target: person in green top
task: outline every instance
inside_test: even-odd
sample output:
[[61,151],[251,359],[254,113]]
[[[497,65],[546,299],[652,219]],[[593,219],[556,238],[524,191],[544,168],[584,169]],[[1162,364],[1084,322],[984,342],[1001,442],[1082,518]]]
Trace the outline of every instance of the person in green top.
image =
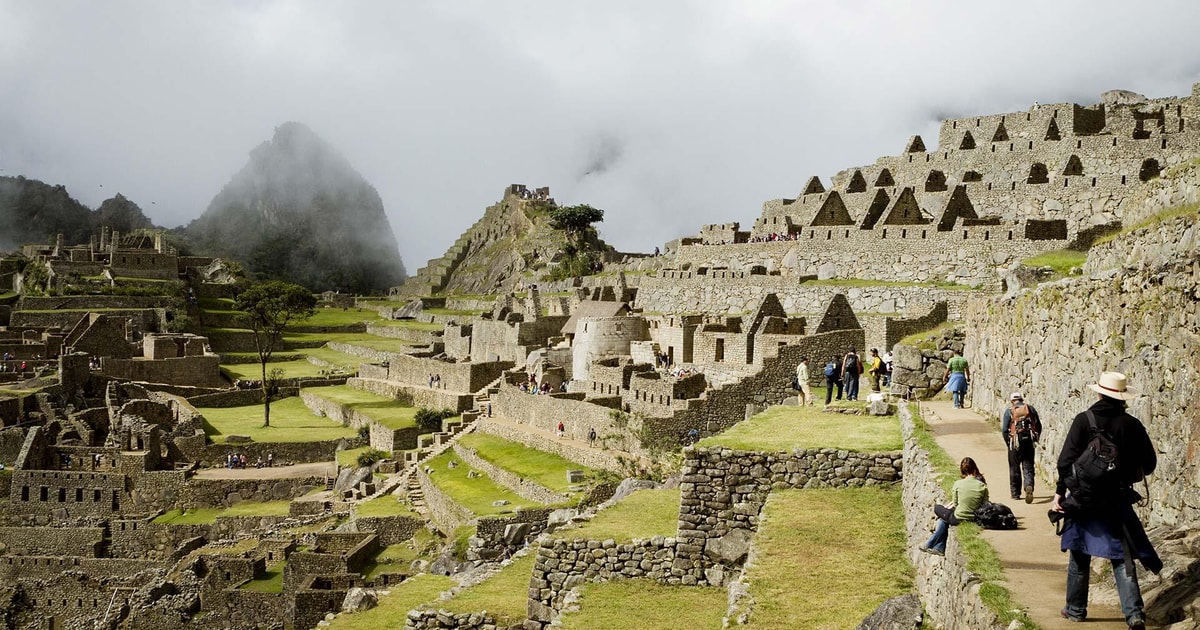
[[938,555],[944,555],[950,525],[958,525],[961,522],[974,520],[974,512],[984,502],[988,500],[988,490],[985,479],[972,458],[966,457],[960,463],[960,472],[963,477],[953,485],[951,493],[952,502],[946,506],[936,505],[934,509],[938,522],[934,532],[925,544],[920,547],[921,551]]
[[955,349],[953,357],[949,360],[944,378],[947,389],[951,392],[955,408],[962,408],[964,399],[970,380],[970,371],[967,361],[962,355],[962,349]]

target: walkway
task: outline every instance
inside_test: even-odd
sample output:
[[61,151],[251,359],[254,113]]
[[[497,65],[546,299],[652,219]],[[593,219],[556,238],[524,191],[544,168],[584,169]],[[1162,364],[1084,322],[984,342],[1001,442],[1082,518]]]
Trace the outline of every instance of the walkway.
[[324,476],[336,478],[338,474],[338,467],[334,461],[299,464],[288,466],[278,466],[267,468],[228,469],[224,468],[205,468],[197,471],[194,478],[199,479],[276,479]]
[[[1068,629],[1077,630],[1082,626],[1062,619],[1058,612],[1064,606],[1067,556],[1061,550],[1059,540],[1047,518],[1047,513],[1053,498],[1053,486],[1039,478],[1032,505],[1010,497],[1006,448],[998,428],[970,409],[955,409],[950,401],[935,401],[920,404],[923,416],[934,432],[937,441],[955,462],[969,456],[973,458],[989,481],[991,499],[1009,506],[1019,519],[1020,528],[1014,531],[984,530],[984,536],[997,551],[1010,581],[1008,585],[1015,601],[1026,608],[1031,618],[1044,630]],[[1113,594],[1113,602],[1098,602],[1097,590],[1093,584],[1086,627],[1090,630],[1127,628]],[[1059,445],[1044,444],[1038,447],[1058,449]]]

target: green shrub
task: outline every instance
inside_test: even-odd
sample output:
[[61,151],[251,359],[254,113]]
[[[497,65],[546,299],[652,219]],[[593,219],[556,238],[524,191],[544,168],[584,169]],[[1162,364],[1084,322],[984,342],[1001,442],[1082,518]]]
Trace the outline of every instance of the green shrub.
[[359,467],[368,467],[389,457],[389,453],[373,448],[365,451],[359,454],[356,459],[356,462]]
[[458,415],[455,411],[448,409],[436,410],[428,408],[422,407],[414,414],[414,419],[421,433],[428,433],[441,431],[442,427],[442,420]]

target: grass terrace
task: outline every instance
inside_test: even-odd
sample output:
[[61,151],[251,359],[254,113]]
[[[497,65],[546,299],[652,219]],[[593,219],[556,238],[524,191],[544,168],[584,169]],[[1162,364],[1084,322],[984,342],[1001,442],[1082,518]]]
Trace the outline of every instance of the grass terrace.
[[339,424],[325,417],[318,417],[307,408],[299,397],[290,397],[271,403],[271,427],[263,427],[263,408],[262,404],[224,408],[198,408],[205,420],[204,425],[205,432],[212,441],[218,443],[224,442],[226,435],[246,435],[256,442],[311,442],[333,440],[357,435],[357,430]]
[[[380,351],[397,352],[405,352],[411,345],[399,340],[380,337],[364,333],[344,332],[314,333],[288,332],[283,335],[284,344],[312,344],[318,341],[322,343],[313,347],[319,347],[329,342],[336,342],[354,345]],[[441,329],[440,325],[437,329]]]
[[531,481],[556,492],[569,493],[571,484],[567,482],[567,470],[583,470],[585,475],[589,477],[595,474],[594,470],[576,464],[560,456],[535,449],[482,432],[475,432],[459,437],[459,443],[475,450],[479,457],[524,479]]
[[635,492],[611,507],[598,512],[595,517],[578,527],[558,530],[554,534],[557,538],[600,540],[612,539],[618,542],[630,542],[635,538],[647,539],[656,536],[673,536],[677,533],[680,504],[680,493],[678,489],[648,489]]
[[[323,370],[328,372],[329,368],[316,365],[304,359],[296,359],[288,361],[272,361],[267,364],[268,375],[272,370],[279,369],[283,371],[283,378],[289,379],[294,378],[318,378]],[[220,369],[231,379],[262,380],[262,370],[260,364],[256,363],[223,364]]]
[[326,387],[306,388],[305,392],[348,407],[391,429],[398,429],[416,427],[414,416],[418,409],[414,407],[402,405],[400,401],[343,385]]
[[467,613],[485,611],[495,617],[498,625],[502,627],[520,623],[526,619],[529,585],[536,553],[529,553],[514,560],[500,571],[483,582],[460,591],[452,598],[436,602],[435,607],[454,613]]
[[718,435],[703,439],[697,444],[707,447],[718,446],[741,450],[768,451],[790,451],[798,449],[832,448],[857,452],[872,452],[901,450],[902,441],[898,417],[858,415],[826,412],[817,407],[774,406]]
[[1193,203],[1165,209],[1135,224],[1123,228],[1117,232],[1100,237],[1094,242],[1093,246],[1104,244],[1137,230],[1149,227],[1179,217],[1196,214],[1200,208],[1200,204]]
[[272,593],[282,593],[283,589],[283,580],[286,561],[281,561],[266,569],[264,575],[253,579],[240,586],[239,588],[250,591]]
[[1022,264],[1028,267],[1051,267],[1059,276],[1065,276],[1069,274],[1072,268],[1081,267],[1086,261],[1087,253],[1083,251],[1078,251],[1063,249],[1043,253],[1023,260]]
[[410,516],[416,518],[422,518],[420,514],[414,511],[406,501],[398,500],[394,495],[384,495],[356,505],[354,512],[356,517]]
[[[633,627],[643,630],[675,630],[681,628],[692,630],[720,630],[727,605],[726,589],[713,587],[671,586],[648,580],[620,580],[611,582],[587,584],[583,587],[579,611],[565,614],[560,618],[563,630],[624,630]],[[636,625],[631,625],[631,619],[636,619]]]
[[396,320],[379,319],[375,321],[369,323],[374,326],[381,326],[399,328],[406,328],[419,331],[425,331],[430,332],[443,330],[444,326],[442,324],[428,323],[410,319]]
[[413,538],[398,544],[387,546],[380,550],[364,569],[363,575],[367,579],[374,579],[386,573],[410,574],[412,562],[421,559],[433,560],[439,549],[442,539],[436,536],[427,529],[423,528],[417,531]]
[[935,342],[937,337],[954,329],[959,322],[948,321],[926,331],[912,334],[900,340],[897,345],[907,345],[916,347],[923,350],[935,350],[936,346]]
[[[430,460],[427,465],[434,471],[429,477],[432,482],[455,501],[478,516],[485,516],[514,511],[518,508],[540,506],[540,504],[524,499],[482,474],[474,478],[468,478],[469,467],[450,451]],[[509,501],[509,505],[494,506],[493,502],[501,499]],[[447,466],[452,460],[458,464],[454,469]]]
[[347,309],[318,307],[315,311],[313,316],[295,323],[294,327],[325,326],[342,326],[379,319],[379,314],[373,310],[361,309],[356,307]]
[[483,311],[473,310],[452,309],[442,308],[430,308],[428,309],[423,309],[423,312],[431,315],[454,316],[478,316]]
[[228,508],[197,508],[184,510],[178,509],[168,511],[152,520],[157,524],[189,525],[214,523],[218,517],[259,516],[287,516],[289,512],[290,501],[281,501],[259,502],[244,501]]
[[[912,591],[913,571],[906,558],[904,520],[900,491],[896,489],[846,488],[774,491],[765,504],[761,529],[753,541],[756,559],[746,576],[755,605],[746,628],[846,628],[849,620],[862,620],[886,599]],[[814,588],[797,588],[797,575]]]
[[455,585],[455,581],[448,577],[429,574],[421,574],[406,580],[398,585],[389,587],[389,594],[379,597],[378,604],[375,608],[351,614],[339,614],[325,628],[329,630],[394,630],[403,627],[403,621],[408,612],[426,602],[431,602]]

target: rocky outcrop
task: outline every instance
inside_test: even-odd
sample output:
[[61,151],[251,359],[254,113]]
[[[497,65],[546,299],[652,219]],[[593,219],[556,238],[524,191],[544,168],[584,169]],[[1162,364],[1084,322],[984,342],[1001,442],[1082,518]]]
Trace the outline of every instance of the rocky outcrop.
[[273,138],[252,150],[249,161],[214,198],[203,215],[184,229],[196,249],[206,254],[234,259],[246,265],[249,271],[302,284],[315,291],[342,289],[363,293],[382,290],[402,280],[405,274],[394,236],[378,193],[340,154],[301,123],[289,122],[277,127]]

